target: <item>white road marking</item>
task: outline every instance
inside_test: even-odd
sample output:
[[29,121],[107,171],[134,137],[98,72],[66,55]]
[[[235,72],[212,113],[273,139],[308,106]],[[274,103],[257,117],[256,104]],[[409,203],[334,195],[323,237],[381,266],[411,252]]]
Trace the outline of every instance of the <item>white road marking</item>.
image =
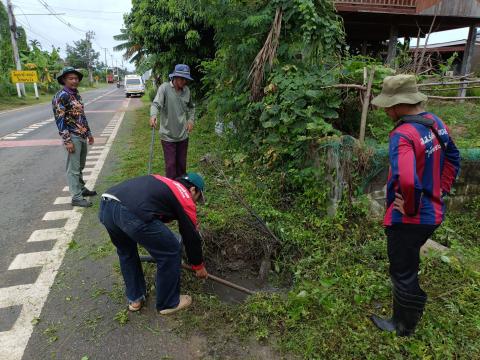
[[86,161],[85,166],[95,166],[97,162],[98,161]]
[[[22,136],[33,130],[40,128],[40,127],[53,122],[56,120],[53,118],[49,118],[49,119],[32,124],[22,129],[16,131],[15,133],[11,133],[6,135],[2,137],[0,137],[0,140],[12,140],[14,139],[8,137],[15,135],[13,134],[21,134],[17,136]],[[97,97],[96,98],[85,103],[84,106],[86,106],[96,101],[101,98],[110,94],[118,90],[114,89]],[[13,111],[15,111],[18,109],[15,109],[0,113],[0,115]],[[122,109],[118,111],[125,111]],[[31,127],[36,126],[35,129]]]
[[43,216],[42,220],[47,221],[52,221],[56,220],[67,219],[71,216],[74,211],[75,210],[61,210],[59,211],[52,211],[45,213],[44,218]]
[[87,155],[87,162],[90,158],[90,160],[94,160],[95,158],[95,160],[99,158],[100,157],[99,153],[98,155]]
[[56,205],[64,204],[68,204],[71,203],[71,197],[69,196],[67,197],[57,197],[54,202],[53,204]]
[[61,190],[64,192],[68,192],[69,191],[69,187],[67,186],[66,186]]
[[59,238],[65,235],[65,230],[62,228],[50,228],[46,229],[34,230],[27,241],[28,242],[39,242],[43,241],[54,240]]
[[18,254],[9,266],[7,270],[16,270],[25,269],[33,267],[37,267],[45,265],[49,260],[52,255],[52,251],[38,251],[40,252]]
[[18,136],[14,135],[10,135],[12,136],[7,136],[1,139],[4,140],[12,140],[17,139]]
[[23,300],[21,298],[32,286],[32,284],[26,284],[24,285],[20,285],[2,288],[2,293],[0,293],[0,308],[15,305],[21,305]]
[[[13,286],[0,289],[0,308],[9,307],[15,305],[21,305],[22,309],[12,328],[7,331],[0,332],[0,341],[1,347],[0,360],[21,360],[33,330],[32,320],[40,315],[43,307],[69,244],[79,223],[84,210],[76,208],[68,211],[54,211],[46,213],[43,220],[68,219],[61,234],[59,230],[51,229],[40,232],[34,232],[30,237],[31,241],[57,240],[51,251],[40,252],[41,255],[25,254],[19,254],[10,267],[20,267],[25,268],[33,266],[42,266],[39,276],[33,284]],[[126,112],[117,112],[113,118],[117,123],[112,135],[107,141],[98,161],[98,165],[93,169],[92,174],[86,184],[87,188],[93,188],[114,141]],[[128,106],[130,99],[126,99],[124,108]],[[58,234],[58,238],[54,239],[48,238]]]

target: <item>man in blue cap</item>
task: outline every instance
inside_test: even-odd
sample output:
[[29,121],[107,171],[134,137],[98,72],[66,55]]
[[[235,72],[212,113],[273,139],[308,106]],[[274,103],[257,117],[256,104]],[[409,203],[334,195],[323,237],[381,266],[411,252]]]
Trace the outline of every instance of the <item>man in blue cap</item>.
[[[191,304],[192,300],[189,295],[180,295],[180,280],[182,245],[183,242],[188,260],[197,277],[206,278],[208,274],[205,268],[202,251],[202,242],[197,226],[196,202],[203,200],[204,179],[197,173],[188,173],[174,180],[155,174],[133,178],[112,187],[103,194],[99,214],[100,222],[105,226],[113,243],[116,247],[125,284],[129,311],[139,311],[146,297],[146,284],[136,244],[142,245],[155,260],[157,265],[156,284],[156,308],[160,314],[167,315],[187,307]],[[166,224],[177,219],[181,239],[179,240]]]
[[184,64],[177,64],[173,73],[169,75],[170,81],[162,84],[159,88],[150,110],[150,126],[156,128],[158,123],[157,118],[160,113],[160,136],[164,153],[166,178],[174,179],[185,174],[187,165],[188,137],[194,126],[194,120],[195,108],[187,82],[192,79],[189,66]]
[[72,199],[71,206],[88,207],[92,206],[91,202],[83,197],[88,196],[93,196],[97,193],[86,188],[82,173],[85,166],[87,153],[87,140],[89,145],[94,145],[94,140],[88,122],[85,115],[84,106],[82,99],[78,91],[79,84],[83,77],[82,73],[71,67],[65,67],[56,79],[64,87],[53,97],[52,104],[54,116],[59,133],[62,138],[67,154],[67,180]]

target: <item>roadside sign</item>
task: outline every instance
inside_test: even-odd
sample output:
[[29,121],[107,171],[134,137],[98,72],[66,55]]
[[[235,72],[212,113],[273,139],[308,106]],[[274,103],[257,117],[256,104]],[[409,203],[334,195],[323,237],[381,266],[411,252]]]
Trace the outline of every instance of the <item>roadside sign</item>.
[[23,71],[13,70],[12,72],[11,70],[11,75],[12,83],[35,83],[39,82],[38,76],[36,71]]

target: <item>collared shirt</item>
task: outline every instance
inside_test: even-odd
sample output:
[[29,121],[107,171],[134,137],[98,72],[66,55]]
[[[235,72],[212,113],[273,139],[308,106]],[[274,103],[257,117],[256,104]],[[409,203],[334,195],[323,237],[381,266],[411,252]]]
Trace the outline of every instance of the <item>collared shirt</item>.
[[165,141],[174,142],[182,141],[188,138],[187,123],[194,122],[195,106],[191,98],[191,94],[187,85],[179,92],[177,92],[172,82],[164,82],[159,88],[155,98],[151,106],[150,113],[151,117],[156,117],[160,113],[160,138]]
[[[434,133],[426,126],[416,123],[405,123],[397,127],[390,133],[389,152],[390,167],[387,185],[387,209],[384,219],[384,225],[389,226],[395,224],[415,224],[438,225],[443,221],[445,212],[445,205],[442,198],[445,194],[449,193],[460,169],[460,154],[449,134],[449,129],[437,116],[431,113],[424,112],[418,115],[435,121],[434,127],[447,148],[444,152]],[[400,193],[404,200],[405,215],[394,209],[395,193]]]
[[71,135],[75,135],[84,138],[91,136],[91,133],[88,122],[85,115],[83,102],[81,97],[77,90],[71,89],[65,87],[53,97],[52,104],[54,116],[59,133],[65,144],[70,143],[71,141]]

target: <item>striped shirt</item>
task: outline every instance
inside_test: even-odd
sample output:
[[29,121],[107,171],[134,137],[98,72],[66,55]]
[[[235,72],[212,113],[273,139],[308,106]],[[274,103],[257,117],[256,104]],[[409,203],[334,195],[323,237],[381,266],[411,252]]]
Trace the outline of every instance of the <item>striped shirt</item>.
[[[446,151],[443,151],[438,139],[428,127],[418,123],[405,123],[397,127],[390,133],[389,148],[389,158],[390,166],[387,184],[387,208],[384,220],[384,226],[389,226],[395,224],[415,224],[438,225],[444,220],[445,206],[442,197],[449,193],[460,169],[460,154],[449,134],[449,129],[437,116],[431,113],[424,112],[418,115],[434,120],[434,125],[446,147]],[[402,215],[399,211],[393,209],[396,192],[401,194],[405,202],[404,207],[406,215]]]

